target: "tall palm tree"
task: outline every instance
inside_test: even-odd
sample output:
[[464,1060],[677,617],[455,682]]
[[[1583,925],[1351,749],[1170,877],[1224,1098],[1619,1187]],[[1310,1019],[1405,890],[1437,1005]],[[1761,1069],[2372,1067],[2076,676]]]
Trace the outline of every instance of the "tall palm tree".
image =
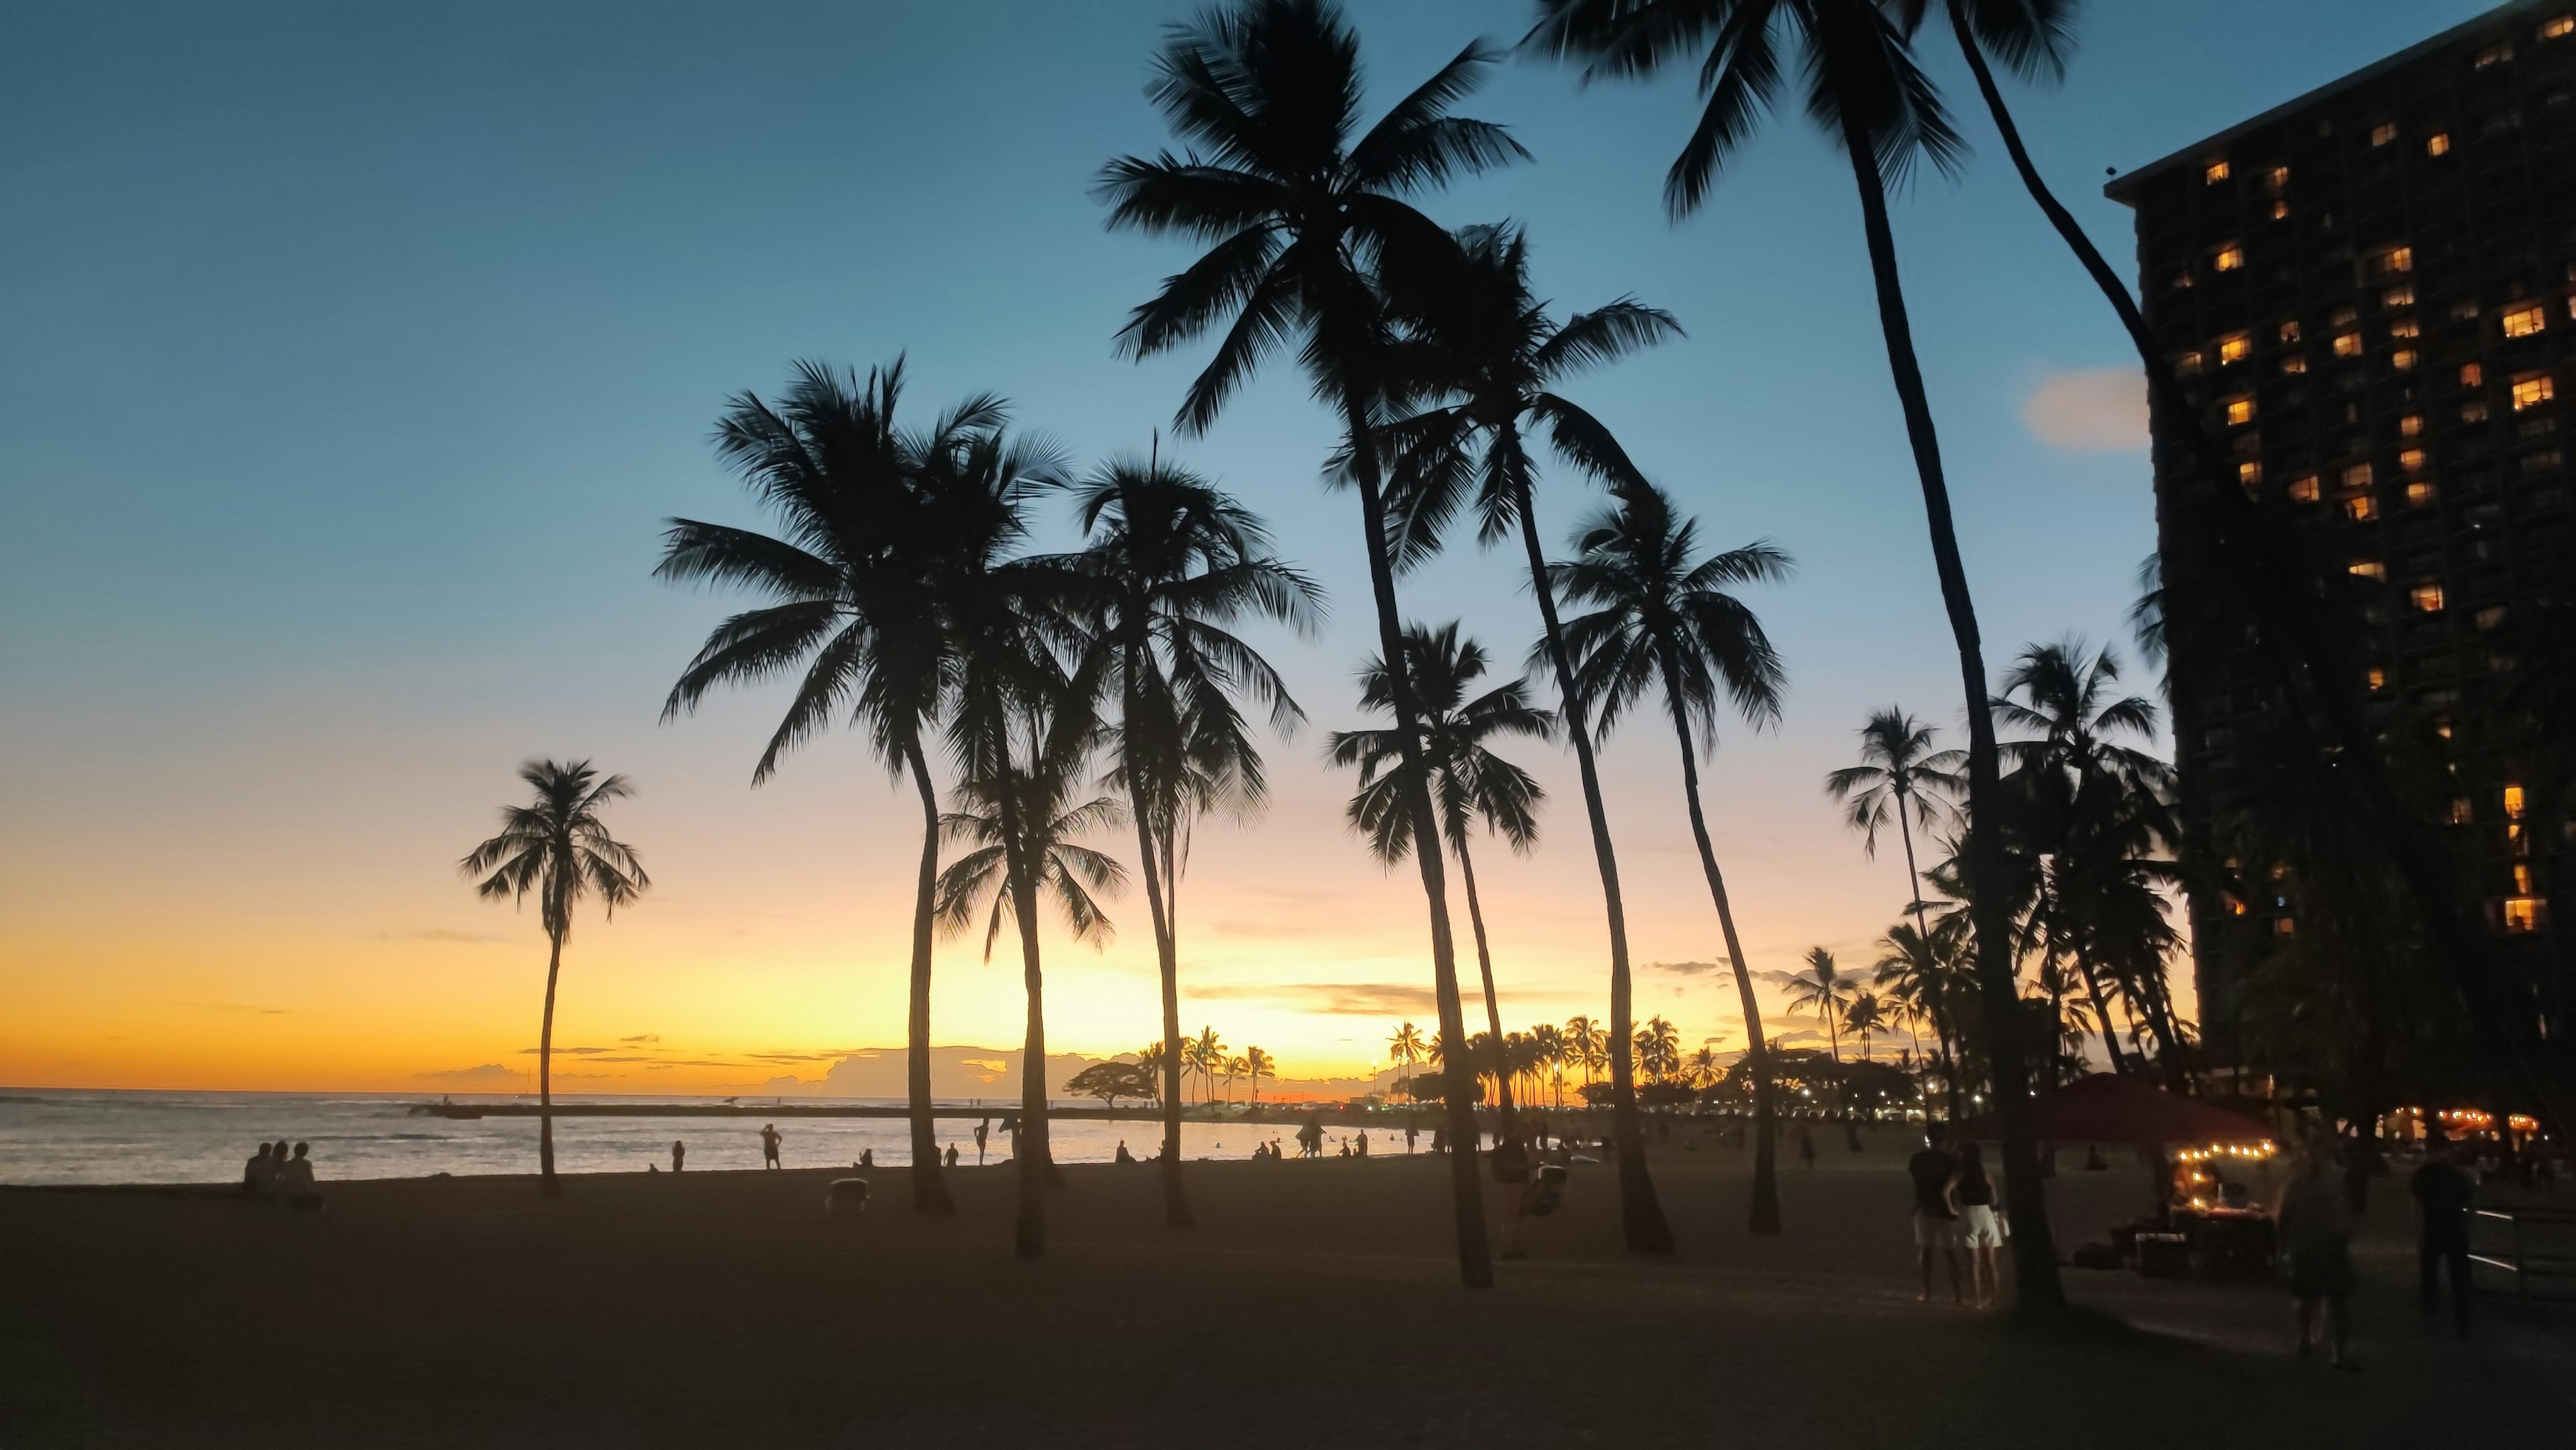
[[[1505,735],[1549,740],[1556,725],[1553,713],[1532,706],[1526,681],[1516,678],[1471,698],[1470,692],[1489,670],[1486,652],[1453,622],[1434,629],[1416,623],[1404,631],[1407,666],[1420,710],[1419,757],[1427,764],[1443,837],[1458,861],[1480,971],[1489,1032],[1497,1042],[1504,1038],[1488,940],[1469,844],[1478,826],[1501,835],[1515,853],[1527,854],[1537,839],[1536,807],[1545,794],[1528,772],[1498,756],[1486,742]],[[1413,844],[1405,807],[1404,750],[1393,729],[1333,732],[1327,744],[1333,764],[1360,770],[1360,787],[1349,803],[1347,817],[1381,860],[1391,865],[1407,856]],[[1389,675],[1382,660],[1371,659],[1361,669],[1362,709],[1385,711],[1390,707]],[[1507,1080],[1497,1091],[1497,1117],[1505,1141],[1516,1133],[1515,1107]]]
[[477,881],[476,894],[487,899],[509,898],[516,904],[536,893],[550,946],[539,1046],[541,1192],[549,1199],[561,1196],[555,1170],[551,1104],[551,1040],[562,950],[572,926],[574,908],[585,896],[597,894],[606,916],[637,898],[651,884],[634,849],[612,838],[599,813],[604,803],[632,795],[632,785],[623,775],[600,776],[587,761],[530,760],[518,772],[533,794],[530,804],[502,807],[502,832],[478,845],[459,863],[462,874]]
[[1427,1045],[1417,1026],[1408,1020],[1401,1023],[1398,1030],[1389,1040],[1391,1058],[1399,1065],[1399,1085],[1409,1098],[1411,1067],[1423,1059]]
[[1551,565],[1551,581],[1569,600],[1600,607],[1566,625],[1568,645],[1576,660],[1577,709],[1589,713],[1597,731],[1605,736],[1625,710],[1654,688],[1673,726],[1680,749],[1687,810],[1707,885],[1716,908],[1746,1023],[1749,1071],[1755,1084],[1757,1144],[1750,1226],[1757,1234],[1779,1231],[1776,1179],[1776,1113],[1770,1058],[1747,959],[1707,828],[1699,784],[1698,755],[1714,746],[1717,715],[1725,699],[1758,728],[1777,719],[1786,672],[1756,618],[1728,587],[1785,578],[1792,566],[1788,556],[1764,542],[1699,559],[1695,522],[1677,516],[1667,495],[1648,485],[1624,491],[1617,507],[1598,514],[1577,530],[1577,559]]
[[1563,1031],[1554,1024],[1542,1022],[1531,1027],[1528,1035],[1532,1044],[1535,1064],[1542,1069],[1551,1071],[1556,1092],[1554,1107],[1562,1108],[1563,1066],[1566,1060],[1566,1045]]
[[1266,795],[1261,757],[1236,699],[1241,694],[1268,705],[1272,726],[1286,736],[1304,716],[1271,665],[1226,626],[1243,617],[1270,617],[1309,632],[1318,618],[1320,593],[1306,577],[1271,556],[1266,528],[1249,510],[1196,474],[1160,461],[1159,448],[1145,461],[1113,460],[1074,485],[1077,521],[1089,537],[1083,553],[1068,561],[1104,667],[1098,673],[1114,705],[1112,780],[1125,787],[1160,970],[1165,1041],[1164,1145],[1160,1161],[1167,1225],[1193,1224],[1182,1181],[1177,899],[1192,820],[1219,805],[1255,810]]
[[1828,1028],[1830,1057],[1839,1067],[1839,1034],[1842,1017],[1854,999],[1851,990],[1856,982],[1838,974],[1835,958],[1821,945],[1811,948],[1805,959],[1807,971],[1794,975],[1790,983],[1791,993],[1787,1006],[1790,1011],[1810,1010],[1816,1013]]
[[1248,1046],[1244,1058],[1244,1075],[1249,1081],[1251,1107],[1257,1110],[1259,1083],[1265,1077],[1276,1078],[1276,1062],[1261,1046]]
[[1835,800],[1848,806],[1847,823],[1864,834],[1864,855],[1873,859],[1878,832],[1892,819],[1898,827],[1908,868],[1908,902],[1919,932],[1928,931],[1922,904],[1923,886],[1911,832],[1916,823],[1933,830],[1951,813],[1950,803],[1965,787],[1962,752],[1934,749],[1935,729],[1893,705],[1873,713],[1861,729],[1860,763],[1828,773],[1825,788]]
[[[1216,356],[1189,388],[1177,421],[1185,433],[1203,430],[1266,354],[1295,338],[1315,389],[1338,412],[1348,476],[1361,502],[1362,540],[1398,727],[1408,755],[1416,755],[1417,706],[1404,667],[1377,440],[1395,379],[1380,274],[1433,276],[1457,263],[1457,242],[1404,199],[1464,173],[1483,171],[1527,156],[1499,126],[1447,114],[1498,58],[1484,43],[1471,45],[1362,132],[1355,109],[1362,89],[1357,38],[1330,0],[1241,0],[1171,30],[1150,95],[1190,150],[1111,161],[1100,180],[1112,227],[1186,236],[1209,243],[1207,252],[1133,312],[1119,345],[1139,358],[1172,350],[1232,315]],[[1465,1037],[1440,850],[1415,851],[1424,889],[1441,1026],[1455,1042]],[[1472,1288],[1491,1284],[1481,1192],[1470,1154],[1452,1155],[1453,1212],[1463,1281]],[[1414,833],[1422,843],[1438,841],[1437,820],[1419,759],[1407,759]],[[1460,1089],[1446,1104],[1450,1130],[1463,1143],[1473,1131],[1472,1106]]]
[[1874,985],[1933,1027],[1949,1100],[1949,1114],[1954,1123],[1963,1116],[1964,1096],[1958,1066],[1959,1020],[1957,1014],[1963,995],[1974,990],[1973,969],[1962,961],[1965,918],[1953,915],[1927,927],[1900,922],[1890,927],[1879,943],[1881,956],[1875,964]]
[[1018,532],[1010,512],[956,483],[944,461],[1002,427],[1005,409],[999,398],[979,394],[939,417],[925,434],[897,428],[904,369],[900,359],[860,378],[814,362],[798,363],[793,382],[774,405],[749,392],[735,396],[718,425],[715,448],[780,521],[776,535],[687,519],[669,519],[659,579],[751,588],[770,601],[722,621],[687,665],[664,705],[664,721],[693,710],[717,685],[754,684],[802,670],[787,711],[753,769],[754,786],[771,777],[784,755],[847,712],[890,774],[910,774],[924,814],[908,984],[907,1065],[913,1204],[919,1212],[954,1212],[940,1169],[930,1090],[930,984],[941,813],[922,740],[939,722],[956,659],[958,585],[974,579]]
[[1043,1191],[1053,1170],[1048,1129],[1042,965],[1038,927],[1041,894],[1051,899],[1074,939],[1104,944],[1113,928],[1093,897],[1122,885],[1125,871],[1112,857],[1075,843],[1077,836],[1118,825],[1121,807],[1110,797],[1077,800],[1095,740],[1078,692],[1070,690],[1058,709],[1027,703],[1006,712],[968,707],[965,728],[953,732],[963,768],[955,791],[960,807],[942,820],[949,838],[971,845],[938,877],[938,919],[952,933],[964,931],[981,911],[987,918],[982,952],[988,960],[1006,919],[1016,924],[1023,964],[1027,1014],[1019,1137],[1015,1147],[1018,1205],[1014,1249],[1022,1257],[1042,1256],[1045,1246]]
[[[1956,536],[1938,438],[1913,340],[1887,207],[1887,189],[1920,160],[1953,172],[1965,152],[1932,81],[1920,68],[1909,44],[1924,8],[1910,0],[1542,0],[1542,16],[1528,43],[1557,56],[1582,55],[1591,75],[1636,77],[1698,53],[1705,109],[1665,180],[1666,210],[1678,220],[1702,204],[1720,168],[1746,142],[1793,73],[1803,88],[1803,109],[1836,143],[1851,171],[1859,201],[1885,345],[1918,475],[1941,592],[1958,653],[1968,725],[1968,796],[1972,814],[1991,814],[2001,786],[1993,723],[1982,708],[1989,691],[1977,618]],[[2063,1302],[2028,1121],[2027,1084],[2012,1003],[2017,995],[2004,922],[1993,903],[1979,903],[1979,980],[1992,1024],[1988,1033],[2009,1192],[2016,1221],[2030,1220],[2036,1232],[2015,1234],[2018,1300],[2040,1308]],[[1986,856],[1971,873],[1989,881],[2001,874],[1999,837],[1972,832],[1968,843]]]
[[1201,1076],[1203,1104],[1213,1098],[1215,1075],[1221,1070],[1226,1060],[1226,1046],[1212,1027],[1203,1025],[1202,1032],[1184,1044]]
[[[1413,345],[1405,356],[1413,387],[1439,402],[1387,429],[1387,446],[1396,457],[1391,498],[1408,561],[1435,551],[1446,524],[1473,499],[1481,540],[1488,546],[1517,531],[1541,621],[1543,651],[1562,700],[1572,700],[1573,668],[1546,568],[1533,497],[1538,472],[1530,435],[1538,431],[1558,458],[1616,489],[1644,485],[1644,479],[1605,425],[1554,389],[1580,371],[1681,334],[1670,314],[1624,297],[1558,323],[1530,290],[1526,237],[1517,227],[1479,226],[1460,232],[1462,264],[1439,272],[1409,310]],[[1633,990],[1623,895],[1590,733],[1569,715],[1567,736],[1575,754],[1605,907],[1611,968],[1611,1034],[1624,1041],[1632,1030]],[[1614,1069],[1613,1126],[1631,1249],[1668,1245],[1643,1148],[1632,1081],[1623,1066]]]
[[1635,1031],[1634,1038],[1640,1067],[1653,1082],[1667,1081],[1679,1071],[1683,1063],[1677,1026],[1658,1013]]

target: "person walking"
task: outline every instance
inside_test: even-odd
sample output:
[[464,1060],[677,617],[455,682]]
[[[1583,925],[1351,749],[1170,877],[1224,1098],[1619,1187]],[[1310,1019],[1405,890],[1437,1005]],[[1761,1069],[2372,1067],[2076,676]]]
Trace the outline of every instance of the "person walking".
[[1923,1148],[1909,1158],[1908,1171],[1914,1194],[1912,1218],[1920,1271],[1918,1302],[1930,1302],[1936,1253],[1944,1259],[1955,1303],[1964,1303],[1956,1212],[1951,1192],[1959,1170],[1958,1160],[1944,1148],[1945,1131],[1936,1123],[1926,1126]]
[[1415,1153],[1418,1137],[1418,1128],[1414,1125],[1408,1122],[1404,1132],[1407,1154]]
[[2429,1323],[2437,1311],[2439,1275],[2447,1266],[2455,1327],[2462,1337],[2468,1334],[2471,1308],[2471,1276],[2468,1235],[2469,1208],[2475,1192],[2475,1182],[2457,1165],[2450,1151],[2434,1151],[2409,1179],[2418,1223],[2419,1287],[2422,1313]]
[[1999,1256],[2003,1236],[1995,1189],[1982,1163],[1981,1147],[1973,1142],[1961,1143],[1957,1155],[1958,1167],[1951,1180],[1950,1200],[1956,1217],[1957,1233],[1969,1267],[1969,1277],[1976,1308],[1988,1308],[2000,1298]]
[[978,1166],[984,1166],[991,1121],[988,1115],[974,1130],[973,1139],[978,1149]]
[[760,1134],[763,1150],[765,1170],[781,1168],[780,1147],[782,1136],[773,1124],[765,1124]]
[[2304,1149],[2295,1175],[2282,1192],[2274,1210],[2289,1288],[2295,1301],[2298,1327],[2297,1354],[2310,1355],[2323,1329],[2332,1363],[2339,1368],[2355,1368],[2348,1354],[2348,1300],[2354,1283],[2349,1247],[2354,1224],[2347,1197],[2333,1175],[2332,1156],[2322,1139]]

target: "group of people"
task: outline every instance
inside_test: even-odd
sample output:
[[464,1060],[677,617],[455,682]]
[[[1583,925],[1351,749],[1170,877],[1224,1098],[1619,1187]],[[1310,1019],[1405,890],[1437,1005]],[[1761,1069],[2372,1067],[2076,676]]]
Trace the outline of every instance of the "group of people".
[[[2322,1138],[2301,1150],[2292,1177],[2275,1204],[2274,1215],[2282,1267],[2297,1308],[2298,1354],[2310,1355],[2321,1342],[2335,1366],[2350,1369],[2348,1300],[2355,1286],[2350,1244],[2366,1201],[2367,1174],[2349,1171],[2338,1181],[2335,1152]],[[2469,1332],[2472,1294],[2468,1228],[2477,1181],[2464,1164],[2470,1150],[2436,1138],[2407,1182],[2416,1218],[2420,1307],[2428,1322],[2440,1312],[2445,1277],[2453,1326],[2463,1337]],[[2348,1161],[2368,1144],[2346,1149]]]
[[292,1208],[317,1211],[322,1205],[307,1141],[290,1144],[281,1139],[273,1143],[262,1142],[246,1164],[241,1187],[249,1195],[279,1200]]
[[2008,1228],[1995,1183],[1984,1167],[1980,1145],[1969,1140],[1951,1146],[1945,1129],[1937,1123],[1926,1127],[1924,1145],[1907,1164],[1913,1191],[1913,1228],[1920,1269],[1919,1303],[1930,1301],[1936,1259],[1944,1261],[1954,1302],[1984,1309],[1999,1298],[1999,1252]]

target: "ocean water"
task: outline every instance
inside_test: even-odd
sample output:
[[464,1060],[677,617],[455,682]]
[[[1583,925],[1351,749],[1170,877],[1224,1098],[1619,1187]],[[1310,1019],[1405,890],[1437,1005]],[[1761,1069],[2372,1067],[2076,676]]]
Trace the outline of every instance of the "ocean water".
[[[0,1089],[0,1184],[235,1184],[260,1141],[309,1141],[318,1177],[327,1180],[536,1172],[539,1124],[533,1116],[461,1120],[408,1115],[418,1095],[166,1092]],[[561,1172],[669,1170],[672,1140],[685,1142],[688,1170],[760,1168],[759,1117],[738,1119],[639,1116],[556,1117],[556,1163]],[[901,1118],[778,1118],[785,1167],[847,1167],[871,1148],[880,1167],[909,1163],[908,1126]],[[1061,1162],[1111,1161],[1122,1139],[1139,1158],[1151,1155],[1161,1131],[1153,1121],[1058,1120],[1051,1122],[1053,1154]],[[1275,1119],[1255,1124],[1185,1123],[1184,1154],[1190,1158],[1248,1158],[1258,1140],[1293,1137],[1294,1126]],[[977,1116],[939,1119],[941,1140],[957,1144],[962,1165],[977,1161],[972,1132]],[[995,1132],[988,1161],[1007,1159],[1009,1139]],[[467,1095],[459,1103],[524,1101]],[[563,1098],[558,1103],[636,1100]]]

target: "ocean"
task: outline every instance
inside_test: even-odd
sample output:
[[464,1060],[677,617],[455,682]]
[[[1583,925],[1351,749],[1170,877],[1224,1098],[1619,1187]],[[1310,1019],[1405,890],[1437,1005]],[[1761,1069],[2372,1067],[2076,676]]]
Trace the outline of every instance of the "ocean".
[[[409,1114],[422,1097],[405,1094],[168,1092],[0,1088],[0,1185],[234,1184],[261,1141],[309,1141],[318,1177],[329,1180],[536,1172],[539,1124],[533,1116],[454,1119]],[[748,1114],[743,1119],[637,1116],[555,1118],[558,1172],[669,1170],[671,1142],[684,1141],[688,1169],[758,1169],[762,1118]],[[785,1167],[847,1167],[871,1149],[879,1167],[909,1163],[908,1126],[901,1118],[777,1118]],[[1122,1139],[1139,1158],[1152,1154],[1161,1134],[1156,1122],[1061,1119],[1051,1122],[1053,1154],[1061,1162],[1111,1161]],[[1294,1126],[1275,1119],[1256,1124],[1185,1123],[1182,1141],[1186,1158],[1249,1158],[1257,1141],[1293,1136]],[[956,1143],[962,1165],[977,1161],[970,1118],[941,1118],[941,1141]],[[898,1106],[878,1100],[798,1099],[799,1104]],[[460,1094],[459,1104],[521,1102],[525,1098]],[[995,1132],[987,1161],[1007,1159],[1009,1139]],[[565,1096],[557,1104],[640,1100]],[[1011,1107],[989,1108],[996,1123]]]

